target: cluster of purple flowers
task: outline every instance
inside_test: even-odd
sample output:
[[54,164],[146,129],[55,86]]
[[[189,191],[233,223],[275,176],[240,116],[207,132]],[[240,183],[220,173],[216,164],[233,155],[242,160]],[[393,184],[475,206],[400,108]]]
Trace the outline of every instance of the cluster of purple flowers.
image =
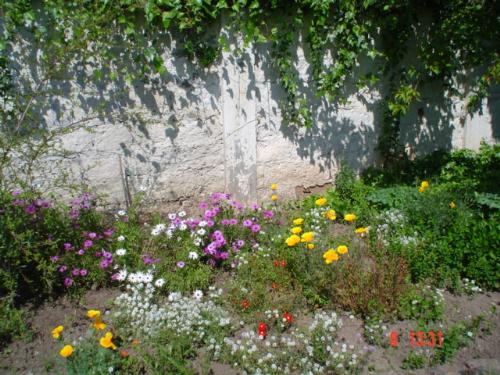
[[69,214],[70,218],[74,220],[78,219],[80,215],[80,211],[84,210],[88,210],[92,207],[93,201],[92,197],[89,193],[85,193],[80,197],[73,198],[70,202],[71,208]]
[[229,255],[230,254],[226,251],[221,250],[227,243],[225,238],[221,231],[217,230],[212,233],[210,237],[212,241],[204,249],[204,253],[209,256],[214,260],[224,260],[228,259]]
[[[17,206],[24,207],[24,212],[29,215],[35,215],[39,210],[46,209],[51,207],[51,202],[47,200],[43,199],[28,200],[16,198],[12,202],[12,206]],[[15,190],[10,194],[14,197],[18,197],[22,192],[19,190]]]
[[[95,232],[82,232],[83,240],[80,246],[75,247],[72,243],[67,242],[62,245],[64,251],[61,256],[57,255],[50,256],[50,260],[55,263],[58,263],[67,256],[72,257],[71,253],[81,256],[85,255],[90,250],[95,247],[99,240],[110,238],[113,234],[113,229],[106,229],[102,234],[98,234]],[[71,269],[66,265],[63,264],[58,266],[57,271],[65,275],[63,282],[66,287],[73,286],[75,277],[86,277],[89,273],[87,269],[74,267]],[[101,258],[99,262],[99,266],[101,269],[105,269],[111,266],[113,262],[113,254],[110,252],[103,249],[100,251],[95,251],[93,255],[97,258]],[[72,262],[76,261],[73,257]]]

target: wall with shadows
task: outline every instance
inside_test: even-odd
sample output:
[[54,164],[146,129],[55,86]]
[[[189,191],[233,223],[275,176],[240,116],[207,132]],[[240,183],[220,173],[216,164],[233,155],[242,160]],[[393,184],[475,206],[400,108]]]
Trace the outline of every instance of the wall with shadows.
[[[317,98],[307,79],[309,68],[307,53],[297,40],[296,58],[298,74],[303,78],[300,88],[310,97],[314,123],[310,129],[288,126],[282,122],[278,103],[283,95],[271,64],[269,46],[248,47],[238,56],[225,52],[216,64],[206,70],[190,62],[181,54],[174,38],[165,33],[164,57],[168,74],[130,85],[122,79],[111,82],[104,79],[96,84],[79,79],[81,69],[93,69],[90,65],[69,67],[67,79],[50,82],[54,94],[37,108],[46,128],[63,127],[88,118],[91,131],[78,130],[65,135],[61,140],[65,148],[75,153],[64,158],[65,169],[73,174],[77,180],[91,185],[98,191],[106,194],[110,203],[124,207],[134,193],[144,186],[150,203],[156,206],[189,205],[215,191],[227,191],[248,203],[269,200],[271,182],[279,184],[279,194],[283,197],[292,197],[309,187],[330,185],[340,164],[344,162],[358,171],[377,162],[376,147],[381,117],[378,105],[384,90],[360,91],[350,88],[348,104],[330,103],[323,98]],[[411,156],[418,156],[440,148],[449,149],[465,147],[477,148],[480,141],[495,142],[499,140],[499,88],[494,88],[479,113],[472,117],[465,115],[463,101],[447,95],[437,83],[426,86],[421,101],[413,106],[403,120],[401,138]],[[25,36],[24,41],[13,53],[17,54],[20,84],[37,84],[36,50],[30,49],[29,36]],[[51,174],[40,173],[39,181],[50,187]],[[357,75],[369,68],[369,59],[361,62]],[[241,41],[232,38],[232,46],[241,45]],[[219,30],[210,30],[216,35]]]

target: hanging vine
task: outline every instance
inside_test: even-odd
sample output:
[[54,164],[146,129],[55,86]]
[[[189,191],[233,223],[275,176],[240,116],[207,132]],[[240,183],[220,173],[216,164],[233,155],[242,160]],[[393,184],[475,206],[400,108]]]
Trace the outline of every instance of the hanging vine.
[[[281,106],[284,121],[289,124],[310,126],[313,122],[311,107],[301,87],[292,49],[298,39],[299,31],[303,32],[311,69],[309,80],[318,96],[334,101],[345,102],[350,94],[346,88],[351,84],[373,87],[383,79],[388,80],[390,89],[382,94],[382,129],[378,149],[385,158],[395,158],[402,148],[399,144],[400,120],[412,103],[419,100],[422,88],[426,82],[439,80],[451,92],[468,97],[468,111],[472,113],[478,110],[491,85],[500,81],[500,27],[496,2],[491,0],[157,0],[0,0],[1,20],[0,47],[2,110],[2,134],[32,135],[37,120],[29,115],[30,104],[47,94],[44,86],[51,80],[63,77],[69,68],[91,67],[87,79],[98,81],[103,78],[133,82],[154,74],[165,74],[166,67],[162,57],[162,43],[167,33],[175,33],[185,54],[203,66],[208,66],[218,59],[222,50],[229,48],[229,41],[222,35],[217,39],[207,37],[207,27],[220,25],[221,18],[225,18],[225,28],[240,34],[245,44],[270,43],[272,64],[279,74],[279,83],[285,94]],[[13,51],[23,31],[33,35],[39,54],[39,86],[24,91],[11,82]],[[362,75],[355,74],[360,62],[371,58],[373,70]],[[460,78],[467,75],[470,82],[468,92],[458,91]],[[412,48],[411,58],[408,53],[410,44]]]

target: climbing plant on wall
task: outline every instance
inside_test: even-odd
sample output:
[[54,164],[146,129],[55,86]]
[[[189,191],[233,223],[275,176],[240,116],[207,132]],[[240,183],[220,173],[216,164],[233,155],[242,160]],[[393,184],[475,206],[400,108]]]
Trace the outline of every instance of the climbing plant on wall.
[[[1,133],[5,135],[2,146],[5,150],[7,140],[44,131],[29,110],[50,92],[48,84],[51,80],[77,79],[67,73],[72,69],[85,73],[88,80],[99,81],[104,78],[132,82],[156,74],[164,74],[166,69],[162,56],[162,44],[169,33],[174,33],[184,53],[202,66],[208,66],[218,59],[222,50],[229,47],[229,39],[222,32],[218,38],[210,38],[207,33],[208,26],[218,27],[223,17],[226,30],[240,36],[246,45],[264,43],[270,47],[272,63],[278,73],[279,83],[285,94],[281,104],[284,121],[288,124],[310,126],[313,120],[311,109],[297,72],[293,50],[295,43],[299,41],[304,44],[311,67],[308,83],[319,96],[331,101],[345,102],[349,94],[347,87],[374,87],[381,81],[388,82],[381,101],[382,119],[379,150],[386,159],[397,158],[401,147],[399,143],[399,120],[412,103],[419,100],[423,86],[429,82],[440,82],[447,93],[469,97],[467,111],[471,113],[478,110],[491,85],[500,81],[500,72],[498,3],[493,0],[71,0],[1,0],[0,4],[1,14],[0,52],[2,115]],[[36,47],[37,84],[22,85],[22,75],[14,63],[16,43],[28,33]],[[361,61],[371,61],[372,71],[356,74]],[[467,92],[458,89],[464,76],[468,82]]]

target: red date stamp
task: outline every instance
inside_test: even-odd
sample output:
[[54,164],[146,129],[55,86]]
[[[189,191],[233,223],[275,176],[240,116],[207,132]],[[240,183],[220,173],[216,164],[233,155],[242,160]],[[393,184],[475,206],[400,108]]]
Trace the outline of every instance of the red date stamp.
[[[426,332],[422,331],[409,331],[409,341],[411,347],[425,347],[423,346],[432,347],[442,347],[443,339],[443,333],[440,331],[437,332],[431,331]],[[391,331],[389,335],[389,342],[390,346],[395,347],[399,346],[399,332],[395,331]]]

